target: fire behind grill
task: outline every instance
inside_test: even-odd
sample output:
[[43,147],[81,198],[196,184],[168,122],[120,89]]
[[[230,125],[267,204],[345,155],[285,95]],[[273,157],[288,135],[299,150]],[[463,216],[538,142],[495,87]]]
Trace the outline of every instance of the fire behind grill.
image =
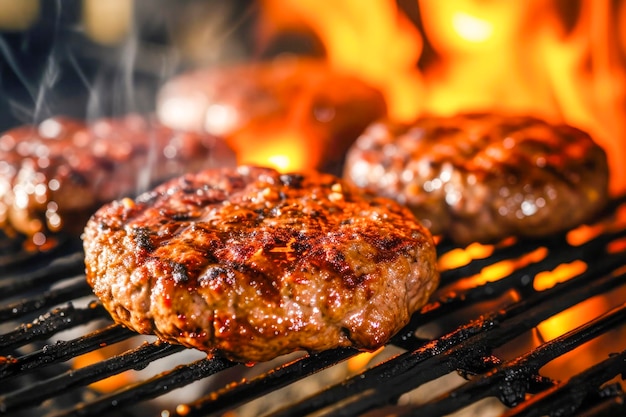
[[[431,301],[376,357],[381,359],[349,374],[344,363],[359,354],[353,349],[340,349],[288,358],[282,362],[244,366],[217,357],[178,362],[170,360],[190,350],[138,336],[121,325],[114,324],[86,285],[80,242],[69,241],[47,254],[17,257],[7,255],[13,248],[1,247],[0,264],[0,402],[0,414],[24,416],[123,415],[199,416],[204,415],[243,415],[251,403],[261,403],[254,415],[263,411],[272,416],[302,416],[312,414],[329,416],[384,415],[386,409],[399,416],[436,416],[476,408],[489,399],[497,405],[490,415],[523,416],[609,416],[625,414],[623,383],[626,373],[626,229],[623,214],[626,209],[626,196],[614,201],[604,217],[590,227],[584,226],[582,243],[563,235],[535,242],[510,242],[494,246],[492,252],[476,256],[442,271],[442,285]],[[579,326],[546,341],[539,325],[563,311],[600,298],[605,309],[589,314]],[[546,272],[582,262],[587,266],[570,279],[546,289],[537,288],[537,280]],[[143,370],[126,383],[105,393],[91,385],[128,370]],[[194,381],[213,381],[201,386],[195,397],[183,405],[171,400],[168,406],[158,399],[186,393]],[[440,260],[471,257],[471,248],[456,248],[445,243],[438,245]],[[338,367],[343,372],[325,388],[313,389],[303,383]],[[77,366],[77,359],[88,353],[102,352],[102,359],[85,366]],[[551,363],[581,365],[568,373],[566,366],[554,376],[545,371]],[[486,282],[479,279],[489,270],[504,270]],[[166,363],[166,369],[151,370],[155,363]],[[450,376],[460,376],[450,387]],[[104,350],[118,347],[113,354]],[[438,394],[422,394],[438,390]]]

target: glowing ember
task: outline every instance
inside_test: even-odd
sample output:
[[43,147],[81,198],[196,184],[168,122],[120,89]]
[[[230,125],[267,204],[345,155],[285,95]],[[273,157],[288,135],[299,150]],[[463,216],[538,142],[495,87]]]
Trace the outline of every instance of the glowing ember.
[[472,260],[485,258],[489,256],[493,253],[494,247],[491,245],[483,245],[476,243],[474,243],[464,248],[458,248],[444,254],[439,259],[438,266],[439,270],[448,270],[460,267],[469,264]]
[[584,272],[587,268],[586,263],[580,260],[577,260],[569,264],[562,264],[552,271],[545,271],[536,275],[533,284],[535,290],[540,291],[548,289],[559,283],[564,282]]

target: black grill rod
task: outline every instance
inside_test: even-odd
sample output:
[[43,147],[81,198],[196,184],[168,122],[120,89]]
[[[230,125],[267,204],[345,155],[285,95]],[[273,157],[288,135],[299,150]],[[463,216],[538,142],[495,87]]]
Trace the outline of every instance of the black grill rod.
[[[523,300],[506,309],[502,318],[496,318],[498,324],[452,348],[442,360],[447,364],[446,372],[437,376],[457,370],[464,370],[474,374],[482,373],[487,370],[471,370],[472,366],[483,363],[485,359],[489,357],[493,348],[503,345],[525,332],[530,330],[547,318],[593,296],[626,284],[626,274],[610,274],[598,279],[596,274],[587,274],[593,279],[586,287],[579,284],[579,280],[569,281],[560,285],[560,291],[550,297],[550,289],[538,294],[533,299],[541,298],[544,302],[538,303],[534,300]],[[420,385],[416,382],[423,370],[404,371],[401,367],[399,375],[394,375],[390,381],[375,387],[360,397],[358,402],[354,404],[348,404],[336,413],[327,413],[327,417],[338,415],[355,415],[366,410],[365,406],[373,407],[382,405],[387,401],[397,400],[400,395]],[[546,385],[546,381],[536,380],[542,385]],[[435,361],[435,366],[439,366],[439,361]],[[430,366],[424,366],[427,370]]]
[[219,415],[226,411],[234,409],[248,402],[330,367],[358,354],[357,350],[350,348],[339,348],[305,356],[297,359],[256,377],[236,384],[229,384],[227,388],[216,391],[183,407],[184,413],[180,414],[173,410],[169,411],[171,416],[183,416],[187,417],[204,416],[208,414]]
[[[482,375],[475,376],[472,380],[424,404],[413,407],[411,411],[400,415],[404,417],[415,417],[427,415],[437,416],[449,414],[484,398],[491,397],[498,397],[502,403],[508,406],[514,406],[522,402],[530,387],[529,381],[533,380],[538,373],[540,368],[549,362],[621,324],[626,321],[626,303],[540,346],[535,349],[513,360],[509,361]],[[588,380],[586,390],[581,390],[580,384],[576,385],[577,391],[575,396],[564,399],[572,410],[579,407],[584,395],[591,389],[597,389],[601,383],[605,382],[626,370],[626,365],[623,361],[625,355],[621,354],[622,359],[605,361],[614,368],[599,370],[600,376],[609,378],[599,380],[595,384]],[[550,414],[555,413],[563,404],[550,404]]]
[[82,277],[81,280],[60,288],[44,292],[43,294],[33,297],[25,298],[19,301],[0,308],[0,321],[13,320],[24,316],[30,313],[34,313],[77,298],[88,295],[92,293],[91,289]]
[[567,381],[562,382],[547,390],[537,394],[504,413],[501,417],[539,417],[550,413],[560,415],[566,415],[571,414],[582,406],[584,401],[589,400],[590,390],[594,388],[599,391],[600,385],[620,374],[626,374],[626,349],[620,353],[611,356],[607,359],[574,376]]
[[[599,278],[592,267],[580,275],[524,300],[515,303],[504,309],[489,314],[481,319],[472,321],[412,351],[407,352],[380,364],[323,391],[271,414],[272,417],[297,415],[303,416],[344,400],[352,396],[359,396],[358,401],[354,403],[347,403],[345,408],[332,415],[355,415],[397,399],[402,394],[421,385],[451,372],[466,365],[470,362],[479,363],[482,358],[472,358],[472,352],[481,353],[487,356],[492,348],[502,345],[529,330],[545,319],[594,295],[603,293],[624,284],[626,274],[620,275],[610,274]],[[615,263],[619,257],[619,264],[623,265],[623,258],[617,255],[607,258]]]
[[[566,247],[570,250],[575,248],[568,243],[566,239],[567,234],[563,233],[545,238],[537,239],[530,241],[518,240],[512,244],[507,245],[500,243],[494,244],[494,251],[487,257],[473,259],[470,263],[442,272],[442,285],[453,283],[461,279],[478,273],[482,268],[503,260],[521,257],[531,252],[539,247],[545,247],[551,250],[560,250]],[[576,249],[578,256],[585,251],[588,253],[590,248],[601,249],[603,245],[625,234],[624,230],[611,233],[606,232],[602,235],[584,243]],[[606,217],[612,215],[619,206],[626,203],[626,194],[617,199],[612,200],[609,204],[609,208],[604,215]],[[447,244],[438,245],[438,252],[440,256],[455,249],[464,249],[466,248]],[[598,222],[603,219],[598,218]]]
[[0,396],[0,413],[10,412],[36,406],[45,400],[64,393],[75,387],[88,385],[92,383],[109,377],[130,369],[143,369],[153,361],[184,350],[182,345],[172,345],[158,341],[151,343],[145,343],[136,348],[88,366],[74,370],[70,370],[51,378],[37,382],[21,389]]
[[[186,416],[205,415],[210,411],[210,413],[231,409],[268,392],[273,386],[277,389],[315,372],[316,366],[310,367],[306,362],[312,358],[304,357],[281,367],[281,372],[271,373],[271,378],[267,379],[263,376],[246,381],[241,384],[232,384],[227,388],[211,394],[189,405],[189,413],[185,410]],[[404,348],[412,350],[424,345],[427,342],[414,336],[414,332],[423,319],[417,314],[413,319],[412,323],[392,339],[391,343]],[[603,268],[593,271],[598,274],[610,272],[615,266],[624,263],[616,257],[614,263],[607,262]],[[335,356],[334,350],[323,354],[331,357]],[[299,373],[305,368],[309,370],[308,374]],[[490,296],[498,291],[486,290]],[[337,356],[337,362],[345,359],[341,356]],[[501,286],[498,282],[489,284]],[[503,288],[509,288],[509,284]]]
[[82,241],[77,238],[72,238],[68,236],[54,235],[54,243],[51,247],[47,246],[45,249],[32,247],[25,242],[25,236],[19,235],[14,235],[8,236],[0,231],[0,271],[7,273],[17,273],[40,268],[43,265],[72,253],[82,251]]
[[0,349],[6,352],[17,347],[22,346],[35,341],[48,339],[56,333],[97,319],[109,317],[107,312],[101,304],[96,302],[91,302],[87,308],[75,308],[72,303],[68,303],[66,306],[57,308],[40,316],[32,322],[20,325],[17,329],[4,334],[0,336]]
[[79,338],[67,341],[58,341],[52,345],[47,345],[39,350],[17,358],[10,359],[0,365],[0,380],[22,373],[68,360],[74,357],[126,339],[137,334],[118,324],[112,324],[107,327],[97,330]]
[[85,274],[84,256],[82,251],[64,257],[55,261],[48,265],[43,266],[33,271],[17,274],[0,275],[0,300],[7,299],[20,294],[27,293],[44,286],[49,286],[59,281],[76,276]]
[[93,402],[79,404],[73,408],[57,413],[53,413],[50,417],[85,416],[100,416],[110,413],[119,413],[120,409],[137,404],[139,402],[151,399],[196,381],[210,376],[236,365],[236,363],[223,358],[216,357],[202,359],[185,365],[181,365],[169,371],[159,374],[154,377],[101,397]]
[[626,395],[623,391],[619,393],[602,399],[592,406],[574,415],[573,417],[613,417],[626,415]]
[[435,300],[422,307],[420,314],[413,315],[409,324],[392,339],[392,343],[410,350],[418,347],[421,342],[414,337],[414,330],[423,323],[433,321],[468,306],[468,304],[487,301],[495,298],[514,288],[523,293],[531,293],[535,292],[532,287],[533,279],[538,273],[551,270],[562,264],[576,260],[584,260],[588,266],[588,271],[592,270],[598,275],[604,275],[623,265],[626,253],[609,255],[604,255],[601,262],[597,261],[607,244],[619,238],[626,236],[626,229],[618,232],[601,235],[594,240],[577,247],[569,246],[558,253],[567,257],[557,256],[549,256],[545,259],[525,266],[498,280],[485,283],[471,288],[465,291],[457,291],[451,294],[445,293]]

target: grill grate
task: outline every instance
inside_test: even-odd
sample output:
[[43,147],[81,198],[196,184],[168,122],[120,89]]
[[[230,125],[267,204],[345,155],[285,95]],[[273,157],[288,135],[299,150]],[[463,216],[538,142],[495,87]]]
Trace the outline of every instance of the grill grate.
[[[393,407],[393,415],[449,415],[488,398],[497,398],[503,406],[497,413],[506,416],[566,416],[617,415],[625,412],[623,384],[626,367],[626,316],[626,231],[621,215],[626,209],[626,197],[614,201],[607,215],[587,230],[592,237],[577,245],[566,235],[535,242],[507,242],[462,264],[442,271],[442,288],[405,329],[392,339],[387,357],[365,369],[344,374],[326,387],[297,398],[285,397],[266,411],[272,416],[299,416],[322,413],[326,416],[354,416]],[[260,364],[250,368],[221,358],[205,358],[175,364],[103,394],[89,385],[129,370],[142,370],[155,362],[173,358],[187,349],[153,340],[140,339],[121,325],[113,324],[84,281],[82,255],[76,242],[66,242],[62,251],[27,258],[20,256],[0,278],[0,371],[0,414],[24,416],[121,415],[201,416],[222,414],[292,386],[326,370],[342,366],[359,353],[352,349],[340,349],[285,359],[285,363]],[[602,297],[609,299],[604,309],[589,317],[584,323],[547,341],[541,339],[541,323],[579,304]],[[558,358],[583,357],[590,344],[608,338],[613,343],[582,370],[556,378],[544,375],[543,368]],[[395,404],[410,391],[431,384],[451,373],[459,373],[468,381],[423,401]],[[195,381],[218,379],[184,406],[169,405],[167,412],[155,399]],[[571,278],[542,291],[535,288],[538,275],[581,261],[586,267]],[[121,350],[89,365],[73,367],[68,364],[82,355],[120,344]],[[456,248],[443,243],[439,245],[440,260],[469,248]],[[506,271],[486,282],[478,277],[493,268]],[[136,412],[139,403],[146,408]],[[529,334],[534,340],[528,348]]]

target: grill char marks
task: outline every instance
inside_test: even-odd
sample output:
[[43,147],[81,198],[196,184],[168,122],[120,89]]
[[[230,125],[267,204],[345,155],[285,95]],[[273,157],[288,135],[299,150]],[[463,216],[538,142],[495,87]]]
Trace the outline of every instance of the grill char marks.
[[478,114],[463,114],[451,117],[424,117],[407,126],[382,122],[370,126],[348,152],[344,175],[347,181],[382,196],[393,198],[406,205],[436,234],[443,234],[460,244],[475,242],[491,243],[510,236],[541,237],[566,230],[588,220],[605,206],[608,200],[608,165],[605,153],[588,134],[570,126],[549,124],[536,118]]
[[[88,223],[84,236],[88,281],[115,319],[142,333],[155,333],[164,339],[243,361],[260,361],[297,350],[319,351],[339,346],[354,346],[361,349],[376,349],[407,323],[411,314],[424,304],[438,283],[434,245],[428,231],[416,221],[409,211],[393,201],[366,195],[330,175],[313,173],[281,175],[274,170],[254,167],[240,167],[236,169],[209,170],[175,179],[156,188],[148,198],[139,197],[134,206],[114,202],[101,208]],[[116,315],[118,305],[124,305],[130,314],[124,317]],[[139,284],[143,298],[133,298]],[[189,219],[181,218],[180,213],[191,212]]]

